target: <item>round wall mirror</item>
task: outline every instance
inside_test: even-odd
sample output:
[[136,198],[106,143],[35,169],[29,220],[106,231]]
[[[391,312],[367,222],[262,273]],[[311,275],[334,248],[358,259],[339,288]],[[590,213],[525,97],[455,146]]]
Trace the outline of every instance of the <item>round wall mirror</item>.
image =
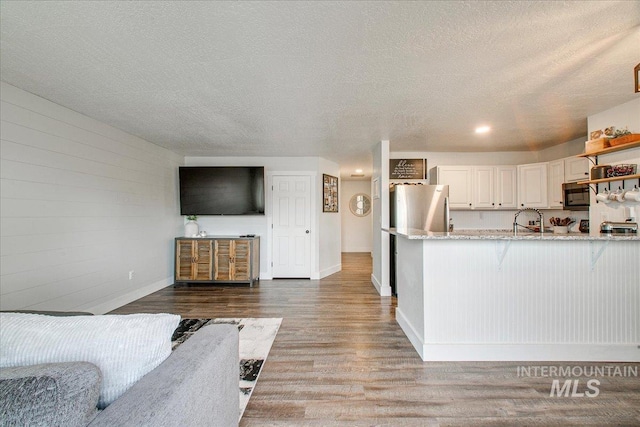
[[361,217],[365,216],[369,214],[371,210],[371,199],[367,194],[359,193],[352,196],[349,203],[349,207],[352,213],[357,216]]

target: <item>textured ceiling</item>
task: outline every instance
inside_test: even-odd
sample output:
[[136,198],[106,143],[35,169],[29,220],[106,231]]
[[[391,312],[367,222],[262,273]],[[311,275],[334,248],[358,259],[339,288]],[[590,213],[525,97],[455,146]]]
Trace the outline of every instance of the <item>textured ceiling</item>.
[[[535,2],[531,1],[469,2],[247,2],[1,1],[0,6],[0,71],[2,80],[179,153],[192,156],[321,156],[338,162],[346,174],[358,166],[370,171],[371,148],[381,139],[389,139],[392,151],[490,151],[539,149],[586,135],[586,117],[638,97],[633,92],[633,68],[640,60],[640,1]],[[474,134],[474,127],[486,122],[494,131],[481,137]]]

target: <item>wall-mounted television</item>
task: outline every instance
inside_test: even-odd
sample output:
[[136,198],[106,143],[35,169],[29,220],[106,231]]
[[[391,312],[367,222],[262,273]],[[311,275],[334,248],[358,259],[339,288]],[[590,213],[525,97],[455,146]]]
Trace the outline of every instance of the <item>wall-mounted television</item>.
[[180,201],[181,215],[264,215],[264,167],[179,167]]

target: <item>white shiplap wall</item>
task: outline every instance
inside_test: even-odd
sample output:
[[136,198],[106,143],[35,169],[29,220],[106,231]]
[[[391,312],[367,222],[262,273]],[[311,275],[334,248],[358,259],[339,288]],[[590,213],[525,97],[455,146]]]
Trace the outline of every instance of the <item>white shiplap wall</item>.
[[[2,82],[1,91],[1,232],[0,309],[84,310],[99,313],[108,311],[172,283],[173,267],[173,238],[182,233],[182,222],[179,213],[177,189],[177,167],[183,163],[182,156]],[[133,271],[133,278],[129,281],[129,271]]]

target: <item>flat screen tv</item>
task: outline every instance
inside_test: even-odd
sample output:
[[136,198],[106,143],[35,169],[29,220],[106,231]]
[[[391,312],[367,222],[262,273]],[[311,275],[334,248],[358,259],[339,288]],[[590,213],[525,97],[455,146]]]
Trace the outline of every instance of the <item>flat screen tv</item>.
[[264,167],[179,167],[180,199],[181,215],[264,215]]

